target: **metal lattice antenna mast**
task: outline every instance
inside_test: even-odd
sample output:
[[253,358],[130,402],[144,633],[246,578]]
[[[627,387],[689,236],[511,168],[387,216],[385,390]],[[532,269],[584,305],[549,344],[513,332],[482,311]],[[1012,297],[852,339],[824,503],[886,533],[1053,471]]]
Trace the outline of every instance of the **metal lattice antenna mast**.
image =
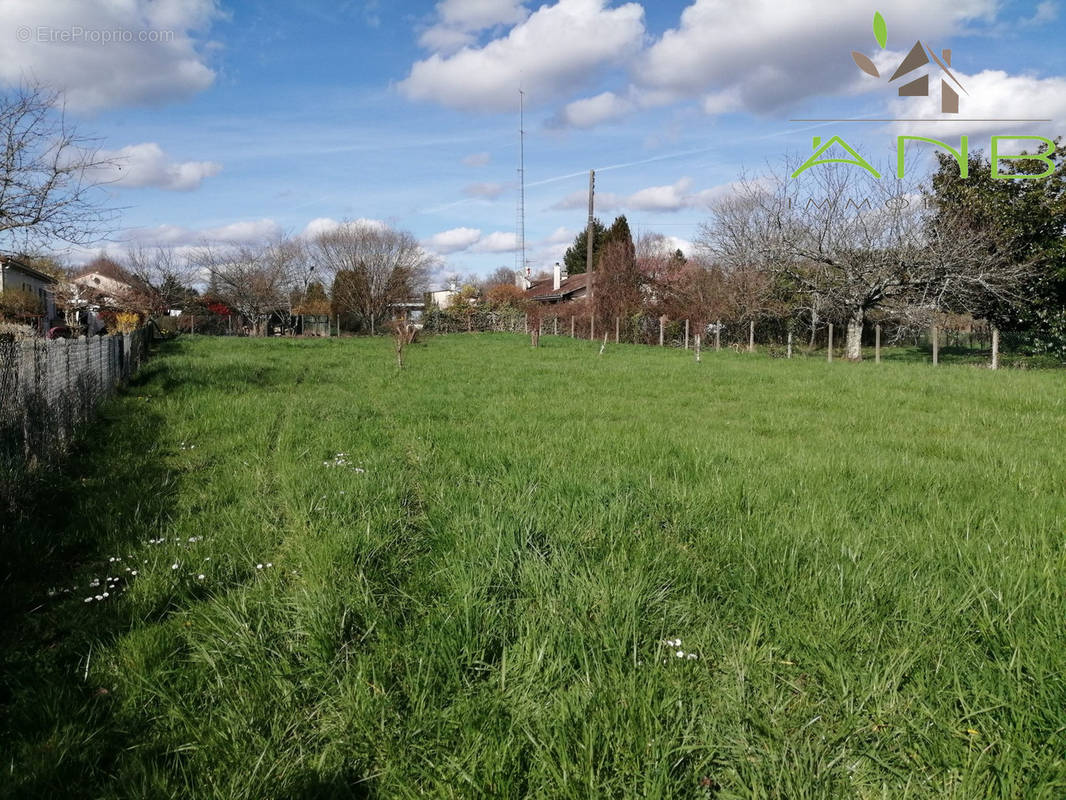
[[525,207],[524,164],[524,91],[519,89],[520,101],[520,163],[518,171],[519,175],[519,194],[517,228],[517,246],[516,259],[518,260],[517,269],[525,274],[527,266],[525,246]]

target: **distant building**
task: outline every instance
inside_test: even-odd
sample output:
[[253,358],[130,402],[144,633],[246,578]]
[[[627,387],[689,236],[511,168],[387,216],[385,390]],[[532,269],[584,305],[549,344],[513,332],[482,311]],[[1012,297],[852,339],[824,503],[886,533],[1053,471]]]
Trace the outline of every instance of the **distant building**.
[[52,323],[56,315],[55,298],[55,288],[58,281],[53,277],[37,270],[10,256],[0,256],[0,292],[21,291],[39,300],[42,314],[34,317],[32,324],[43,334]]
[[554,304],[568,302],[583,299],[588,295],[588,288],[589,276],[587,272],[569,276],[566,270],[560,263],[556,262],[552,277],[536,281],[531,281],[528,272],[524,274],[520,272],[516,274],[516,285],[523,290],[527,299],[547,304]]
[[137,290],[138,281],[114,263],[103,259],[98,259],[71,280],[69,287],[70,297],[68,316],[68,323],[83,327],[86,333],[91,335],[106,326],[100,318],[101,311],[112,311],[122,307]]
[[445,289],[431,291],[427,293],[428,297],[428,302],[443,310],[450,308],[453,304],[458,293],[458,287],[454,280],[449,283],[449,288]]
[[94,268],[78,274],[72,279],[72,283],[79,297],[83,297],[87,300],[97,301],[105,305],[114,305],[130,294],[134,289],[135,280],[120,269],[114,266],[107,265]]

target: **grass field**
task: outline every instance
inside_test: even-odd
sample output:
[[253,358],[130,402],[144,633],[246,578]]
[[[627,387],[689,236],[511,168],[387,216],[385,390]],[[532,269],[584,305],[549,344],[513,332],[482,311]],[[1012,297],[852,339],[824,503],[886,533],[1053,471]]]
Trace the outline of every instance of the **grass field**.
[[435,338],[411,348],[406,370],[397,373],[389,340],[280,341],[185,339],[168,344],[90,433],[7,543],[0,669],[0,796],[15,798],[634,797],[663,798],[1063,798],[1066,785],[1066,374],[893,363],[856,365],[710,352],[700,365],[678,350],[608,345],[547,337],[535,352],[521,336],[471,335]]

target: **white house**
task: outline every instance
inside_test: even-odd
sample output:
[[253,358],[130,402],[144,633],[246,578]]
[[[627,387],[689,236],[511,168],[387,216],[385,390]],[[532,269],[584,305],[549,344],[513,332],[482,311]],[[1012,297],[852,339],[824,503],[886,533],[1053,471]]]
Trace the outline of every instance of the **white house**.
[[56,315],[55,300],[55,288],[57,281],[54,277],[32,268],[18,260],[9,256],[0,256],[0,292],[9,291],[22,291],[38,299],[43,313],[36,321],[39,332],[43,334],[51,324]]

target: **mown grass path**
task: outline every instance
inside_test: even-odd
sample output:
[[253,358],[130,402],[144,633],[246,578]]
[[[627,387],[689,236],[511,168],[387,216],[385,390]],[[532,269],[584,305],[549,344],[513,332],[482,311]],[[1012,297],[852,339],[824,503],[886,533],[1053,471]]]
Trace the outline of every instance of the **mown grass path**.
[[536,352],[520,336],[441,336],[410,348],[407,369],[397,374],[388,340],[276,341],[188,339],[169,344],[89,435],[28,517],[10,524],[0,664],[0,796],[263,798],[371,797],[1060,798],[1066,793],[1066,377],[1059,373],[774,360],[731,353],[708,353],[699,365],[683,352],[593,343],[546,337]]

